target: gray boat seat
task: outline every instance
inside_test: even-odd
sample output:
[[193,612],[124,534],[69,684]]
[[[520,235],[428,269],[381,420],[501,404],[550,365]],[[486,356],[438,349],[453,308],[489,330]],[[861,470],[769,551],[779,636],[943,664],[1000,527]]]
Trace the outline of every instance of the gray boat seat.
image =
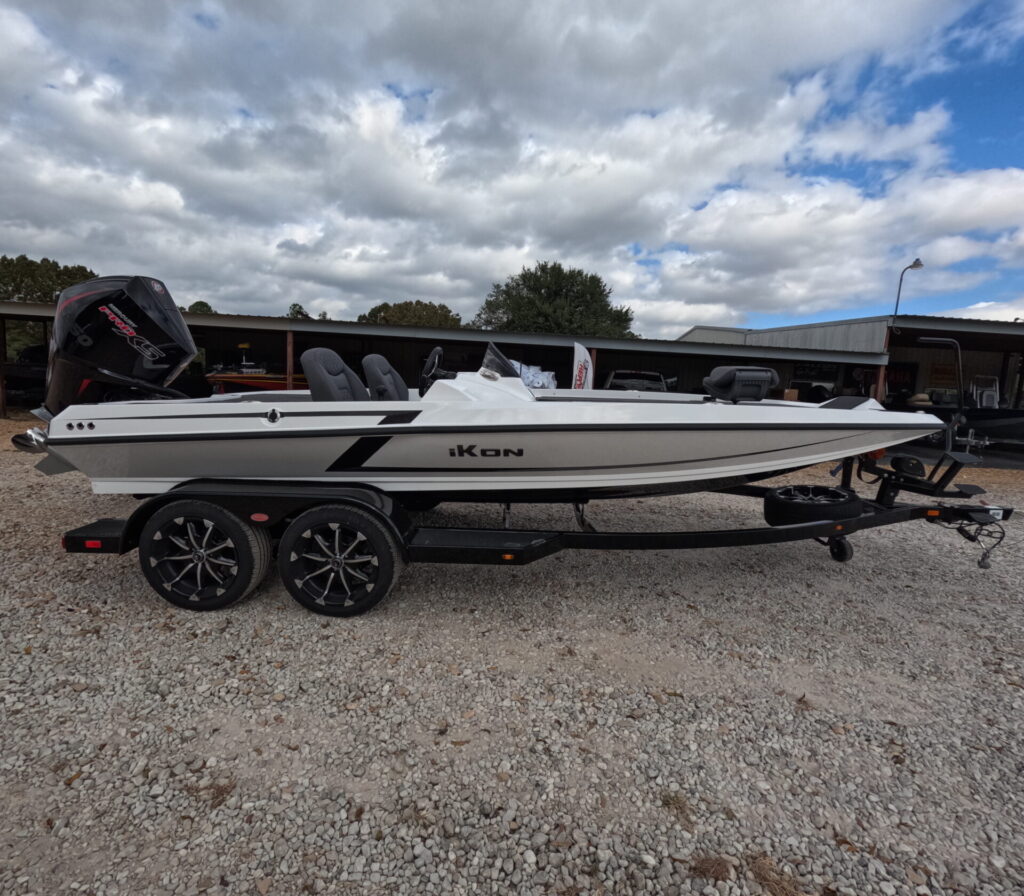
[[386,359],[378,354],[371,354],[363,357],[362,364],[365,377],[373,400],[384,401],[408,401],[409,391],[406,384]]
[[312,401],[367,401],[370,397],[368,391],[354,371],[346,365],[337,353],[330,349],[321,347],[308,349],[300,356],[300,363],[308,383]]
[[703,384],[709,395],[716,399],[737,403],[741,401],[759,401],[766,397],[770,389],[778,387],[779,379],[777,372],[769,368],[721,366],[714,368],[709,376],[703,379]]

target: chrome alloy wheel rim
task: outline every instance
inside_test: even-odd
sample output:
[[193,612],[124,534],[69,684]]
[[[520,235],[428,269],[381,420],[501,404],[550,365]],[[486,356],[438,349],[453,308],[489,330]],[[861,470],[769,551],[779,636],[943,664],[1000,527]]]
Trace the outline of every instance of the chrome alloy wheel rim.
[[379,559],[372,545],[363,533],[349,529],[336,522],[309,528],[301,533],[289,557],[295,586],[321,606],[351,606],[374,590],[379,573]]
[[238,554],[234,541],[211,521],[201,517],[180,517],[171,519],[153,534],[150,566],[157,572],[164,590],[193,602],[222,596],[233,582],[238,572]]
[[820,505],[840,504],[850,499],[850,495],[842,490],[826,486],[795,485],[778,488],[777,493],[780,498],[794,503]]

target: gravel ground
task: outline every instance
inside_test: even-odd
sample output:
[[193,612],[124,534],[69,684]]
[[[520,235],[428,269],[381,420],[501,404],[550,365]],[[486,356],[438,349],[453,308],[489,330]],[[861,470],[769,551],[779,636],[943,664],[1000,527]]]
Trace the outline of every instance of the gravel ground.
[[[0,891],[7,893],[553,893],[850,894],[1024,893],[1024,809],[1022,560],[1018,519],[988,572],[977,568],[978,547],[939,527],[920,523],[857,534],[855,560],[840,566],[815,543],[698,552],[564,553],[524,568],[412,565],[388,600],[364,618],[332,621],[301,610],[272,577],[248,600],[219,614],[193,614],[166,606],[144,583],[135,559],[61,554],[58,534],[97,517],[125,515],[132,500],[91,494],[84,476],[43,477],[7,441],[25,422],[0,421],[2,667],[0,671]],[[590,517],[601,528],[714,527],[757,523],[758,508],[742,498],[695,497],[593,504]],[[983,470],[969,476],[1000,501],[1024,507],[1024,472]],[[463,505],[429,514],[430,522],[497,522],[495,509]],[[516,512],[518,525],[569,525],[568,509],[533,507]]]

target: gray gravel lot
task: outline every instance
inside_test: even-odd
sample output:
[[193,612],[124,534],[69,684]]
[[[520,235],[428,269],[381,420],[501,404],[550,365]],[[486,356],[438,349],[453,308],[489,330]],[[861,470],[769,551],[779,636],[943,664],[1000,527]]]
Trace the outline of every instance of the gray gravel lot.
[[[7,440],[25,424],[0,421],[2,667],[0,671],[0,893],[500,893],[907,894],[1024,893],[1024,643],[1020,519],[988,572],[976,568],[977,546],[922,522],[857,534],[854,561],[840,566],[815,543],[699,552],[565,553],[523,568],[412,565],[388,600],[364,618],[329,620],[301,610],[273,577],[244,603],[213,615],[174,610],[149,591],[132,555],[120,558],[61,554],[58,535],[67,528],[129,511],[132,500],[91,495],[82,476],[43,477]],[[593,522],[611,528],[715,527],[757,523],[758,506],[740,498],[697,496],[591,505]],[[988,487],[994,500],[1024,506],[1024,472],[981,470],[966,478]],[[497,522],[494,508],[464,505],[435,511],[430,523]],[[530,507],[516,514],[519,525],[570,525],[569,509]],[[822,481],[819,469],[798,478]]]

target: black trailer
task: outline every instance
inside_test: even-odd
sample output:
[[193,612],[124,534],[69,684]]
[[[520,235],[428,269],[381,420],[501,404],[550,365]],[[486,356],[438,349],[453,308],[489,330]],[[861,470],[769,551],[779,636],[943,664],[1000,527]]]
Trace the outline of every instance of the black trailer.
[[[1002,522],[1010,517],[1013,508],[948,502],[973,500],[985,492],[977,486],[953,484],[962,467],[979,461],[969,454],[947,452],[929,473],[913,455],[894,455],[886,467],[870,456],[846,459],[832,473],[841,476],[838,485],[742,486],[725,492],[763,500],[767,527],[711,531],[597,532],[586,520],[583,505],[576,505],[577,531],[519,530],[507,526],[493,529],[420,526],[417,517],[389,495],[369,488],[293,483],[193,481],[144,501],[128,519],[104,519],[65,533],[62,545],[70,552],[122,554],[138,548],[142,571],[157,593],[177,606],[201,611],[226,607],[248,594],[265,577],[274,554],[285,588],[302,606],[325,615],[350,616],[367,611],[386,597],[406,562],[524,565],[562,550],[675,550],[768,544],[814,539],[827,546],[833,559],[844,563],[853,557],[849,536],[861,530],[917,520],[948,526],[982,548],[981,567],[1003,538]],[[860,497],[852,488],[853,477],[879,487],[873,500]],[[929,496],[932,503],[905,503],[898,500],[901,491]]]

